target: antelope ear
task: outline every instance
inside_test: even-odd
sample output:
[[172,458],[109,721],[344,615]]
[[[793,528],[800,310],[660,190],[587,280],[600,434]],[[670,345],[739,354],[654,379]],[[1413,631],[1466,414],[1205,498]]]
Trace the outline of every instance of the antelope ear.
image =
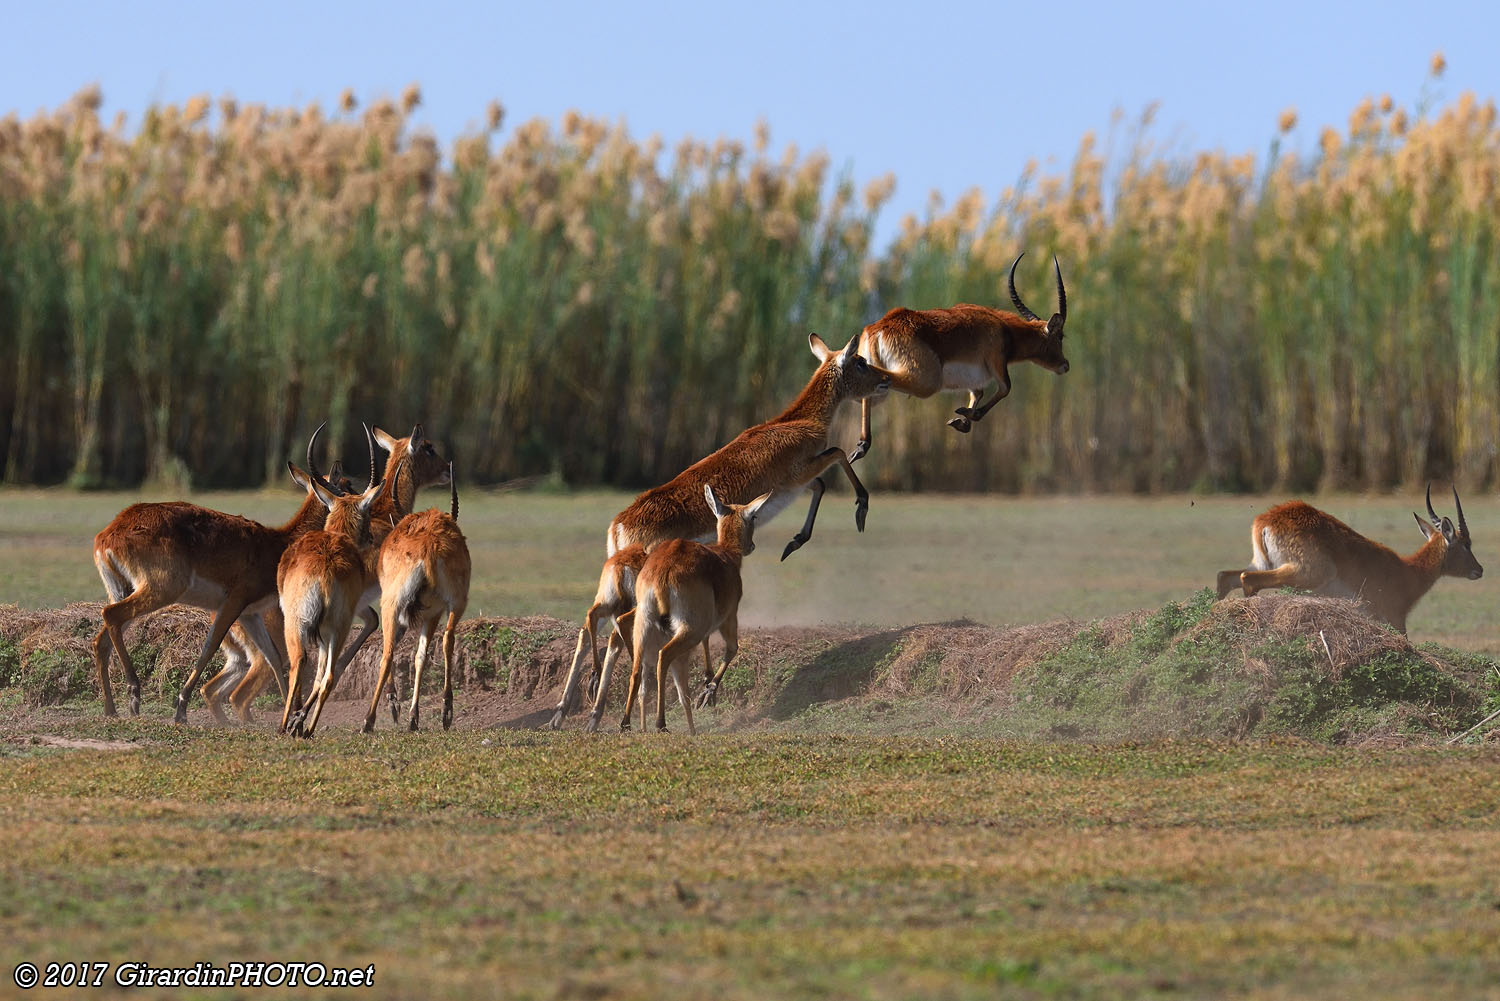
[[1413,512],[1413,515],[1417,522],[1425,539],[1430,539],[1437,530],[1428,522]]
[[380,494],[383,483],[378,481],[364,492],[357,504],[358,510],[361,516],[367,516],[370,509],[374,502]]
[[373,435],[377,443],[382,449],[388,453],[394,452],[398,439],[393,438],[391,435],[377,427],[373,429]]
[[860,337],[857,335],[850,339],[842,351],[842,361],[846,364],[852,361],[855,355],[857,354]]
[[717,497],[710,484],[705,483],[704,488],[704,494],[707,502],[711,510],[716,518],[722,518],[727,512],[723,505]]
[[812,352],[818,359],[821,362],[826,360],[832,352],[831,350],[821,337],[815,333],[809,333],[809,345]]
[[321,503],[327,508],[331,510],[335,503],[337,495],[327,490],[319,483],[315,479],[311,483],[313,491]]
[[303,471],[297,467],[289,460],[287,463],[288,470],[295,484],[305,492],[311,492],[313,488],[313,482],[309,476]]
[[1447,542],[1451,543],[1457,538],[1457,532],[1456,528],[1447,516],[1441,519],[1440,529],[1444,538]]
[[1055,312],[1046,324],[1046,332],[1048,336],[1057,337],[1061,337],[1063,332],[1064,322],[1063,317]]
[[744,506],[743,512],[743,516],[748,519],[754,519],[764,504],[770,500],[775,491],[768,491]]

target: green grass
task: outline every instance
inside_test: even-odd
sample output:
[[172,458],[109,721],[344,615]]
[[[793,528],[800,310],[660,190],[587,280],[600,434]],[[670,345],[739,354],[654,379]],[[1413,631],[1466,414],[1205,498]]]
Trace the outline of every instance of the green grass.
[[[854,531],[850,495],[832,492],[824,501],[813,541],[782,564],[779,551],[799,526],[805,507],[798,503],[759,532],[759,549],[746,561],[743,625],[808,625],[840,621],[887,627],[964,618],[998,626],[1067,618],[1085,620],[1186,599],[1213,581],[1216,571],[1248,563],[1250,519],[1282,497],[1020,498],[991,495],[900,495],[875,493],[864,534]],[[604,527],[633,495],[615,492],[559,494],[470,490],[463,494],[461,519],[475,563],[469,615],[549,614],[571,620],[581,617],[593,594],[604,553]],[[0,559],[10,570],[0,582],[0,602],[51,608],[73,600],[101,600],[103,592],[91,562],[91,537],[120,509],[141,495],[31,490],[0,490]],[[1476,495],[1465,505],[1480,560],[1491,564],[1489,575],[1477,582],[1443,579],[1416,609],[1409,623],[1412,639],[1500,654],[1500,630],[1494,621],[1496,564],[1489,525],[1500,523],[1500,502]],[[1421,543],[1410,513],[1420,497],[1337,497],[1317,502],[1370,536],[1407,553]],[[296,506],[293,492],[195,494],[196,502],[277,523]],[[424,504],[443,504],[438,492],[428,492]]]
[[1500,762],[1493,751],[1352,751],[1301,744],[1168,743],[1110,748],[957,740],[739,736],[602,738],[530,733],[323,734],[311,745],[248,732],[185,730],[162,723],[67,722],[54,717],[50,731],[139,744],[131,751],[65,751],[30,742],[34,720],[6,719],[0,775],[0,892],[11,961],[84,957],[172,964],[260,957],[377,967],[374,997],[661,997],[1080,997],[1474,997],[1492,989],[1500,970],[1492,945],[1500,931]]

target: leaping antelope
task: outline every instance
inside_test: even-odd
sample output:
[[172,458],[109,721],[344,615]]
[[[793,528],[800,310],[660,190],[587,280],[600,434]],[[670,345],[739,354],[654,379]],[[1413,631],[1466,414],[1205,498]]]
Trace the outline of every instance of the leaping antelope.
[[[942,389],[968,389],[969,405],[958,408],[948,425],[965,434],[1012,389],[1008,365],[1028,361],[1061,375],[1070,369],[1062,345],[1067,310],[1066,295],[1060,267],[1054,254],[1058,309],[1046,322],[1026,307],[1015,289],[1015,272],[1023,253],[1013,263],[1006,283],[1016,313],[968,303],[938,309],[914,310],[900,307],[890,310],[880,320],[864,328],[857,339],[861,356],[892,373],[892,389],[919,398],[927,398]],[[867,454],[871,443],[871,411],[876,399],[866,399],[862,405],[860,439],[849,459],[855,461]],[[981,407],[979,403],[991,380],[997,382],[997,394]]]
[[1470,536],[1457,491],[1453,489],[1458,524],[1437,515],[1432,505],[1429,484],[1425,500],[1430,521],[1413,514],[1426,541],[1414,554],[1405,557],[1360,534],[1341,521],[1299,500],[1275,506],[1255,518],[1251,527],[1252,565],[1245,570],[1222,570],[1217,577],[1217,595],[1222,600],[1238,585],[1248,598],[1265,589],[1288,586],[1327,596],[1354,598],[1362,602],[1372,614],[1405,634],[1407,617],[1416,604],[1442,575],[1479,580],[1484,570],[1472,553]]
[[[444,688],[443,729],[452,727],[452,671],[455,631],[466,607],[472,564],[464,535],[458,527],[458,500],[455,481],[450,469],[451,514],[434,509],[408,515],[387,536],[378,553],[383,647],[379,676],[363,728],[366,733],[373,731],[381,694],[390,677],[395,647],[408,628],[414,625],[419,629],[414,661],[409,729],[418,730],[421,677],[440,618],[447,617],[443,636]],[[397,696],[393,684],[391,702],[393,721],[397,718]]]
[[[855,526],[863,532],[870,498],[843,449],[828,444],[829,428],[842,402],[883,396],[891,387],[891,374],[858,354],[858,338],[851,339],[843,349],[835,352],[816,334],[810,334],[808,345],[820,364],[798,397],[777,417],[748,429],[665,484],[642,493],[610,522],[605,540],[609,558],[635,545],[648,552],[656,543],[681,538],[707,542],[715,539],[716,521],[702,503],[703,488],[710,485],[725,503],[744,503],[762,494],[772,494],[759,513],[760,522],[767,522],[791,503],[806,488],[813,493],[804,524],[784,549],[782,560],[810,540],[825,487],[820,475],[839,464],[855,490]],[[598,648],[588,623],[582,628],[562,700],[549,726],[557,728],[568,711],[588,643],[596,677],[601,676]],[[618,621],[620,610],[634,605],[634,594],[624,594],[634,575],[621,573],[618,600],[610,602],[609,617]],[[601,683],[596,698],[596,720],[608,689]]]
[[709,703],[737,650],[737,610],[742,594],[741,569],[744,557],[754,551],[753,535],[759,514],[773,495],[769,491],[745,505],[721,503],[712,486],[704,484],[703,495],[716,521],[716,544],[708,545],[685,539],[666,540],[650,552],[636,582],[638,602],[633,615],[633,662],[621,730],[628,730],[644,662],[655,653],[657,688],[657,731],[666,731],[666,687],[668,670],[684,707],[689,734],[695,733],[687,672],[688,655],[717,629],[725,642],[723,661],[715,674],[706,672],[704,702]]

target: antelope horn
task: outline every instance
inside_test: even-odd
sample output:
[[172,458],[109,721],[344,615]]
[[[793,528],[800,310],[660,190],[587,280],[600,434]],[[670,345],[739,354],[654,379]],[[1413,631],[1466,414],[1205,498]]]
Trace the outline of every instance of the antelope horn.
[[1459,497],[1455,486],[1451,485],[1455,503],[1460,535],[1465,539],[1469,539],[1469,533]]
[[1429,481],[1426,491],[1426,506],[1429,517],[1434,525],[1440,527],[1441,523],[1441,518],[1434,510],[1431,499],[1431,486]]
[[375,442],[370,428],[367,423],[362,423],[367,439],[369,458],[369,483],[366,489],[367,491],[375,487],[377,481],[375,447]]
[[308,443],[306,457],[306,463],[309,474],[316,483],[335,496],[339,496],[343,493],[333,486],[329,482],[318,469],[314,459],[315,443],[319,435],[327,425],[326,419],[315,430]]
[[400,480],[403,473],[407,475],[408,480],[412,478],[411,467],[411,461],[409,456],[402,456],[397,465],[392,484],[392,499],[395,510],[403,517],[411,511],[402,511],[400,488]]
[[455,522],[458,520],[459,507],[456,486],[456,479],[454,473],[453,463],[450,459],[449,468],[451,495],[451,515]]
[[1058,313],[1060,320],[1060,324],[1065,324],[1067,311],[1066,294],[1059,264],[1056,256],[1054,253],[1054,265],[1058,297]]
[[1040,322],[1041,318],[1026,307],[1019,296],[1016,290],[1014,278],[1015,271],[1024,254],[1024,250],[1013,263],[1008,276],[1008,289],[1011,300],[1019,315],[1025,320]]

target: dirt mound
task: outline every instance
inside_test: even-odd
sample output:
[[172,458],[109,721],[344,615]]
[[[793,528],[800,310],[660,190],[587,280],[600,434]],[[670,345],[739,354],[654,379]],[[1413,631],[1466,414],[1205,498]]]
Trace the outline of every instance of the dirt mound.
[[[1021,738],[1109,740],[1181,736],[1239,737],[1283,733],[1336,741],[1419,740],[1460,731],[1481,719],[1500,674],[1493,661],[1455,651],[1414,648],[1404,637],[1367,618],[1355,602],[1282,594],[1215,602],[1206,590],[1187,602],[1091,622],[1062,621],[997,629],[966,621],[923,624],[872,633],[847,626],[745,630],[721,692],[720,709],[699,719],[711,729],[800,728],[813,715],[825,729],[983,733]],[[537,726],[550,718],[574,654],[577,623],[539,617],[473,619],[461,623],[456,650],[457,726]],[[0,686],[19,686],[30,706],[98,696],[90,648],[101,605],[79,604],[55,611],[31,611],[0,605]],[[148,699],[171,700],[200,649],[210,616],[197,610],[173,608],[131,625],[126,634]],[[361,721],[377,676],[381,642],[378,636],[365,645],[335,692],[326,717],[332,726]],[[409,635],[397,647],[396,678],[404,700],[409,699],[415,638]],[[630,671],[628,662],[615,670],[605,723],[613,729]],[[424,702],[442,688],[440,642],[423,679]],[[582,712],[566,725],[581,726]]]

